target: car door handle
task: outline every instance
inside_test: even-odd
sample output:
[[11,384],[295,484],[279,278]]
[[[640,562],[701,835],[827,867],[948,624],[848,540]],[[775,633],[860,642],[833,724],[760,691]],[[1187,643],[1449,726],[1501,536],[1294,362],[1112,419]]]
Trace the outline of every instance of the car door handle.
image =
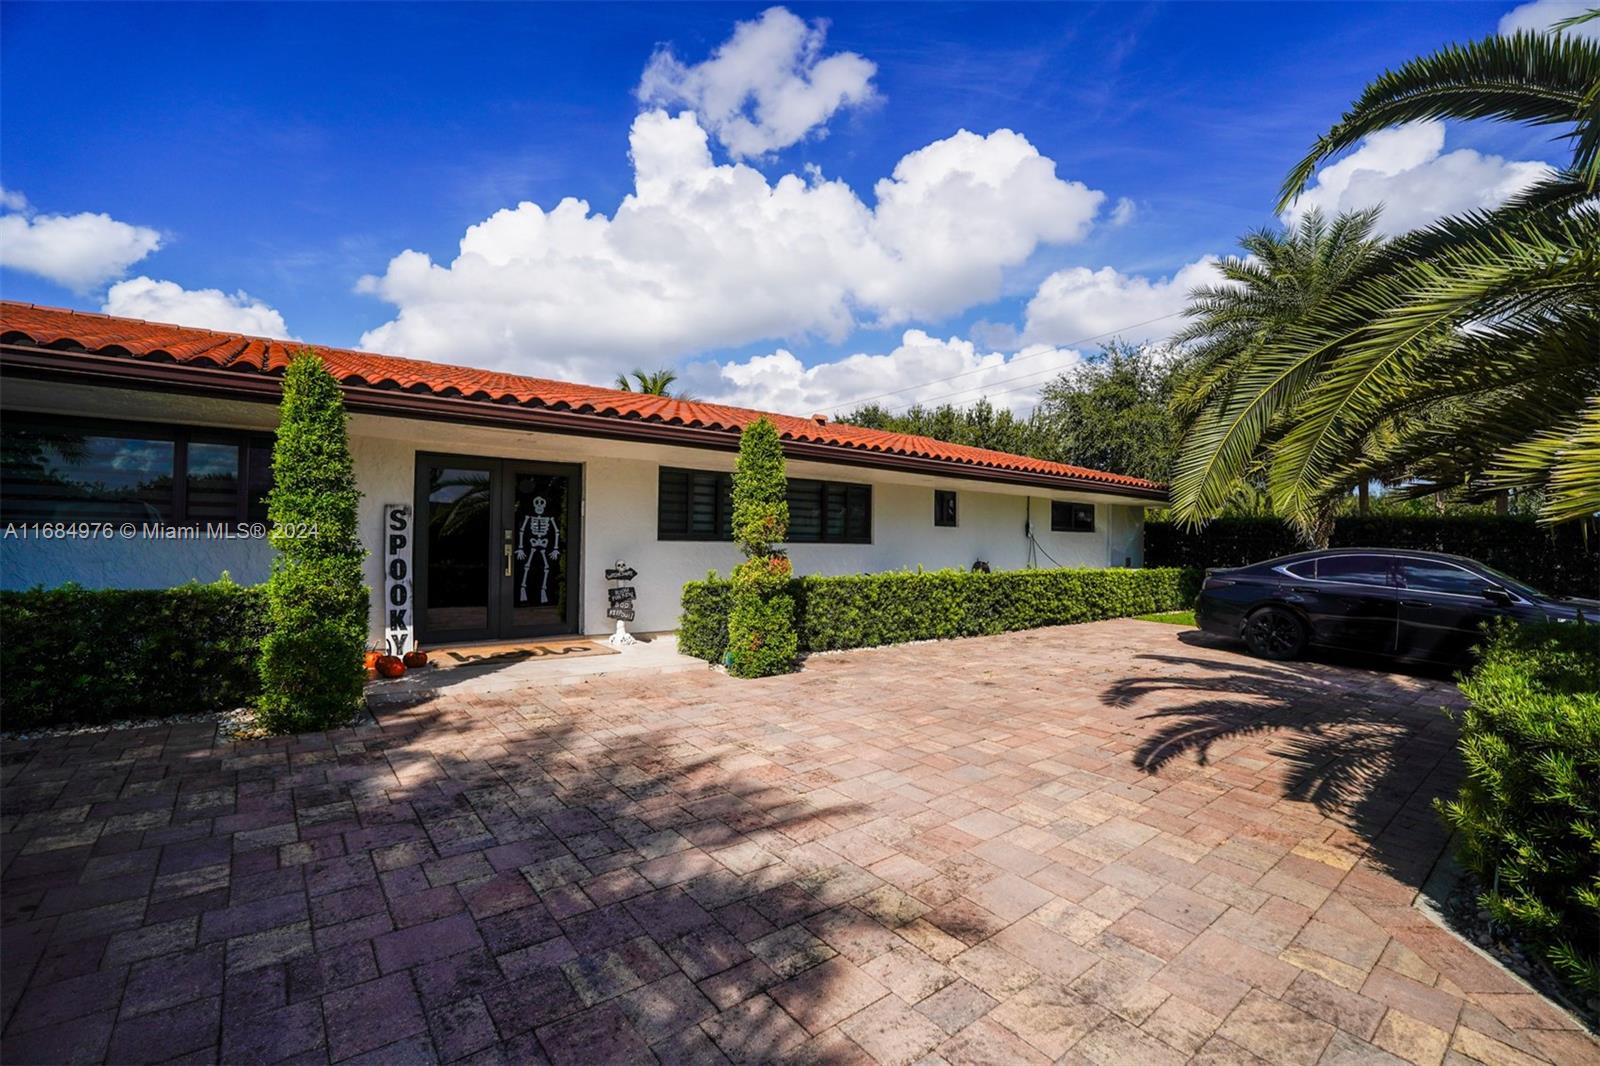
[[1406,600],[1401,600],[1399,604],[1403,607],[1418,609],[1424,609],[1432,607],[1432,603],[1426,601]]

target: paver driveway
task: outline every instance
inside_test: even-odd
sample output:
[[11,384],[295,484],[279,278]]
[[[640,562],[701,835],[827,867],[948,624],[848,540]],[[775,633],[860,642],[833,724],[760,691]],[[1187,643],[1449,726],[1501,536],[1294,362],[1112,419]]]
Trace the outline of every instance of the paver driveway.
[[55,740],[7,750],[4,793],[4,1058],[7,1063],[149,1060],[592,1063],[758,1061],[988,1063],[1342,1062],[1595,1061],[1596,1044],[1408,904],[1444,842],[1427,802],[1454,782],[1451,724],[1437,709],[1459,698],[1449,683],[1317,665],[1264,665],[1152,623],[1119,622],[813,658],[798,676],[742,683],[706,671],[484,694],[465,683],[418,707],[380,712],[378,727],[224,748],[194,725]]

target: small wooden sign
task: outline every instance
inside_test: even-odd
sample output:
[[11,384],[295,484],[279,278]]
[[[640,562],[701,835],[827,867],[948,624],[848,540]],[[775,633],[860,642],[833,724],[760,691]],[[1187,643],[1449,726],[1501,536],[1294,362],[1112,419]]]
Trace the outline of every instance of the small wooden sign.
[[609,568],[605,571],[605,576],[607,580],[618,581],[632,581],[637,575],[637,571],[630,567],[623,565],[617,567]]
[[385,639],[390,654],[401,656],[414,647],[415,625],[412,595],[412,508],[406,504],[385,504],[383,522],[385,572],[384,593]]
[[635,600],[636,594],[635,588],[630,586],[608,589],[609,602],[611,606],[618,606],[629,605]]
[[608,618],[624,621],[633,621],[635,618],[635,613],[632,607],[612,607],[608,609],[607,614]]

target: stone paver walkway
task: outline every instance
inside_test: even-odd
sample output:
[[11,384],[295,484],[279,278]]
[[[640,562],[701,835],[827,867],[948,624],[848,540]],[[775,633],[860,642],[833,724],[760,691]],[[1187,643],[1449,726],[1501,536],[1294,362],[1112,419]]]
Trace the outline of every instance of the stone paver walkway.
[[707,671],[496,691],[453,686],[419,707],[380,710],[377,727],[218,748],[205,727],[183,726],[39,741],[3,752],[4,1062],[630,1062],[1123,1063],[1595,1063],[1600,1051],[1571,1021],[1409,905],[1444,841],[1428,803],[1456,778],[1448,682],[1321,665],[1266,665],[1159,624],[1118,622],[813,658],[797,676],[741,683]]

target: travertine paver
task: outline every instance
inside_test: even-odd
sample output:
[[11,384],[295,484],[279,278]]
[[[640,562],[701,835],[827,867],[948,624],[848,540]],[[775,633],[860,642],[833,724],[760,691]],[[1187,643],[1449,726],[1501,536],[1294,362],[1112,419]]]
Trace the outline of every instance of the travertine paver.
[[741,683],[712,672],[617,676],[571,685],[452,683],[420,706],[380,708],[375,727],[225,747],[197,724],[11,744],[3,754],[3,1049],[6,1063],[115,1061],[338,1062],[1289,1063],[1598,1062],[1600,1047],[1566,1018],[1409,905],[1445,840],[1428,802],[1457,782],[1449,682],[1320,664],[1264,664],[1166,626],[1126,621],[814,658],[795,676]]

